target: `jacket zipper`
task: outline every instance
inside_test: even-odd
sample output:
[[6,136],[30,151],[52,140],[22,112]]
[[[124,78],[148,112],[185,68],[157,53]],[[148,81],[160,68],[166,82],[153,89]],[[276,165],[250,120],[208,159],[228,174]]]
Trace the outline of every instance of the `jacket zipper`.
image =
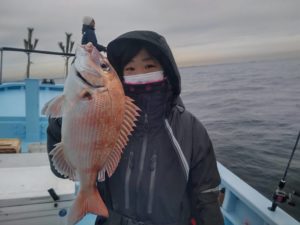
[[143,169],[145,161],[146,152],[147,148],[148,136],[148,116],[149,115],[145,114],[144,122],[145,128],[145,133],[143,139],[141,153],[140,161],[139,165],[139,169],[137,179],[136,188],[136,192],[138,192],[140,187],[140,184],[142,176]]
[[183,152],[177,140],[167,119],[165,119],[165,125],[167,129],[169,136],[178,156],[181,162],[182,167],[186,180],[188,180],[189,174],[189,169],[190,171],[189,165],[186,158],[185,157]]
[[149,193],[148,197],[149,196],[147,211],[149,215],[150,214],[152,213],[153,205],[154,190],[155,184],[156,171],[157,163],[157,156],[155,153],[151,158],[150,167],[150,171],[151,173],[150,178]]
[[134,163],[133,162],[134,152],[130,152],[129,157],[128,165],[126,170],[125,179],[125,189],[124,187],[125,193],[125,209],[129,209],[130,205],[130,196],[129,185],[131,174],[133,167]]

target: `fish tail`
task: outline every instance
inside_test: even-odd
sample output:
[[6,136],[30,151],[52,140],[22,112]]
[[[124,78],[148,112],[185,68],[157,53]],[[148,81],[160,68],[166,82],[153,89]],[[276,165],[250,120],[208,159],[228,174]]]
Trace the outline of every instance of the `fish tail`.
[[84,217],[87,213],[91,213],[105,217],[108,217],[108,210],[99,193],[97,189],[95,187],[91,192],[87,192],[79,191],[78,195],[75,200],[70,210],[70,212],[68,218],[68,225],[74,225]]

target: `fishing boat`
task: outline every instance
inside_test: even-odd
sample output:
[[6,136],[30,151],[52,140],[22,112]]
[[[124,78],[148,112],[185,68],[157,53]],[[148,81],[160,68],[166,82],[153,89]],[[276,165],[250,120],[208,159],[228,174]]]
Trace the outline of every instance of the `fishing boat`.
[[[51,172],[46,149],[46,140],[47,118],[41,114],[41,109],[47,101],[60,94],[63,90],[63,84],[57,84],[51,80],[29,78],[18,82],[2,82],[2,61],[1,59],[0,82],[0,150],[5,153],[0,154],[0,224],[5,225],[34,224],[38,225],[49,224],[66,224],[66,218],[70,207],[80,184],[64,179],[56,178]],[[268,209],[274,202],[268,199],[218,162],[218,167],[221,177],[220,189],[224,192],[221,208],[226,225],[299,225],[300,223],[279,207],[273,211]],[[96,218],[96,215],[88,214],[77,224],[93,225]]]

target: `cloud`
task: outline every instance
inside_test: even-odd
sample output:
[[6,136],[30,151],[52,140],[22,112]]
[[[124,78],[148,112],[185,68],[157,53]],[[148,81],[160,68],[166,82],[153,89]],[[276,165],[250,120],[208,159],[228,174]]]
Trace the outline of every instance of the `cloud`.
[[[65,40],[65,32],[72,33],[72,40],[79,44],[81,39],[81,20],[83,16],[88,15],[93,16],[96,21],[96,33],[100,43],[106,45],[110,41],[126,31],[139,29],[156,31],[165,36],[172,49],[180,65],[186,65],[210,63],[233,60],[258,56],[260,57],[300,51],[300,29],[300,16],[299,12],[300,1],[296,0],[261,0],[188,0],[184,1],[180,0],[124,0],[120,1],[88,0],[83,1],[75,0],[29,0],[22,2],[15,0],[2,0],[0,11],[0,47],[6,46],[23,48],[23,39],[27,37],[27,27],[34,27],[33,37],[40,39],[36,49],[56,51],[60,51],[57,42]],[[6,61],[12,57],[14,56],[6,56]]]

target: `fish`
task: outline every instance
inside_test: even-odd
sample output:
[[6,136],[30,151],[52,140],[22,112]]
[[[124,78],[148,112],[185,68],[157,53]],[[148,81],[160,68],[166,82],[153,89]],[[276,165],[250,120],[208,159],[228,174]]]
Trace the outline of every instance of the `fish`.
[[107,173],[108,177],[112,176],[120,160],[123,149],[127,144],[130,136],[135,128],[140,109],[134,104],[134,100],[124,94],[122,84],[117,74],[106,58],[90,43],[76,47],[75,59],[70,72],[65,81],[64,89],[62,95],[56,97],[45,104],[42,110],[43,114],[53,118],[62,117],[62,138],[60,143],[56,144],[53,150],[49,153],[52,157],[52,161],[55,168],[59,173],[72,180],[80,182],[80,188],[68,214],[68,225],[74,225],[83,218],[87,213],[91,213],[105,217],[109,217],[109,212],[98,191],[96,185],[96,181],[104,181]]

